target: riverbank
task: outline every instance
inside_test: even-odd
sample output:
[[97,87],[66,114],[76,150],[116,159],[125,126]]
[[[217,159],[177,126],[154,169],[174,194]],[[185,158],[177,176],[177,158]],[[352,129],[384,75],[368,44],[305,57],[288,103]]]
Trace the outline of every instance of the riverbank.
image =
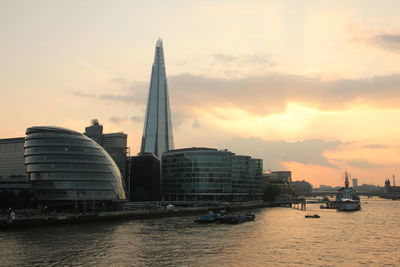
[[87,223],[110,221],[129,220],[148,219],[196,215],[200,215],[210,210],[219,210],[224,209],[229,212],[232,211],[247,210],[259,208],[271,207],[272,205],[266,202],[246,202],[242,203],[236,203],[222,204],[219,206],[193,207],[175,207],[171,209],[161,208],[155,208],[139,210],[106,212],[100,212],[96,214],[58,214],[30,217],[20,217],[16,215],[15,219],[11,220],[9,218],[0,220],[0,230],[48,226],[68,224]]

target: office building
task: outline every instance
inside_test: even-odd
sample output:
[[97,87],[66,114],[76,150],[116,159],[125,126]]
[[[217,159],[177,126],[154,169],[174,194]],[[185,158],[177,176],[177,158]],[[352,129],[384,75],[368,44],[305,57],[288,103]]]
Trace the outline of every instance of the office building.
[[142,153],[140,154],[129,158],[128,162],[129,168],[129,189],[130,195],[129,197],[130,201],[154,201],[161,200],[161,194],[160,161],[158,157],[153,154],[149,153]]
[[115,208],[122,201],[126,200],[122,176],[116,164],[106,151],[98,144],[88,137],[80,133],[63,128],[53,127],[32,127],[27,129],[25,141],[25,161],[27,173],[36,197],[45,205],[68,207],[75,206],[79,209],[95,210],[106,206]]
[[352,186],[355,187],[353,188],[358,187],[358,179],[357,178],[353,178],[352,181]]
[[113,159],[117,165],[120,171],[123,176],[125,181],[125,185],[128,186],[128,176],[126,163],[129,152],[127,145],[127,134],[121,132],[117,133],[113,133],[103,134],[103,125],[101,125],[97,119],[93,119],[90,126],[86,127],[84,134],[89,137],[103,147]]
[[267,183],[270,184],[278,186],[281,190],[281,194],[291,194],[293,193],[292,180],[291,175],[291,171],[274,171],[263,175],[266,178],[264,178]]
[[235,200],[249,199],[249,195],[258,195],[262,194],[263,190],[262,183],[262,164],[263,164],[261,159],[254,159],[249,156],[237,155],[232,155],[231,157],[232,165],[231,163],[232,177],[232,194]]
[[172,132],[172,127],[169,103],[169,99],[165,65],[163,47],[163,43],[161,39],[159,39],[156,44],[154,61],[152,69],[148,100],[141,146],[141,153],[151,153],[161,158],[164,152],[169,150],[174,149],[174,144]]
[[24,137],[19,138],[14,138],[0,139],[0,191],[6,190],[13,191],[18,191],[31,188],[29,183],[24,162]]
[[108,153],[113,159],[119,168],[124,178],[126,177],[127,179],[125,179],[125,184],[127,185],[126,181],[128,178],[126,162],[127,160],[128,151],[127,144],[127,134],[121,132],[119,133],[114,133],[104,134],[103,137],[103,142],[102,146]]
[[227,150],[219,150],[211,148],[195,148],[188,148],[172,150],[165,152],[162,158],[162,178],[163,196],[165,200],[224,200],[228,201],[233,200],[248,200],[254,198],[260,198],[263,190],[261,182],[262,170],[262,160],[256,159],[246,156],[237,155]]

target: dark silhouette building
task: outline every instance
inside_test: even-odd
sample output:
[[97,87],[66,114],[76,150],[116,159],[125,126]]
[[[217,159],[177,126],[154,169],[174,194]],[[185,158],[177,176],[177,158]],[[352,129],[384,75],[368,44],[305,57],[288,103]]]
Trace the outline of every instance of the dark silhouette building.
[[161,200],[161,189],[160,166],[160,161],[158,157],[151,153],[141,153],[136,156],[130,157],[128,161],[129,169],[129,201],[152,201]]

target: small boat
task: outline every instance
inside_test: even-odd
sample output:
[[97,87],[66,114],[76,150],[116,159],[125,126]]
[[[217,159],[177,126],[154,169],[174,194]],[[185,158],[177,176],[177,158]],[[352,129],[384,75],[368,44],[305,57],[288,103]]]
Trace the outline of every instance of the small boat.
[[250,213],[245,214],[247,215],[235,215],[227,216],[226,219],[226,223],[231,224],[237,224],[250,221],[254,221],[255,219],[255,215]]
[[305,215],[305,218],[319,218],[321,217],[317,214],[313,214],[315,215],[307,214],[309,215]]
[[227,222],[227,218],[228,216],[226,212],[226,210],[221,210],[220,213],[217,213],[214,221],[220,223],[225,223]]
[[208,211],[208,213],[204,215],[198,217],[198,219],[194,220],[194,222],[199,223],[213,223],[215,221],[216,217],[216,216],[212,211]]

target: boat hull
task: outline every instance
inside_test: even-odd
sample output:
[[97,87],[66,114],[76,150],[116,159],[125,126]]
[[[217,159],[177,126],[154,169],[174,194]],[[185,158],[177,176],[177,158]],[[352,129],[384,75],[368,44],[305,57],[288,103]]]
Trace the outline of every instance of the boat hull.
[[340,202],[339,200],[338,204],[337,209],[341,211],[357,211],[361,209],[360,203],[358,202]]

